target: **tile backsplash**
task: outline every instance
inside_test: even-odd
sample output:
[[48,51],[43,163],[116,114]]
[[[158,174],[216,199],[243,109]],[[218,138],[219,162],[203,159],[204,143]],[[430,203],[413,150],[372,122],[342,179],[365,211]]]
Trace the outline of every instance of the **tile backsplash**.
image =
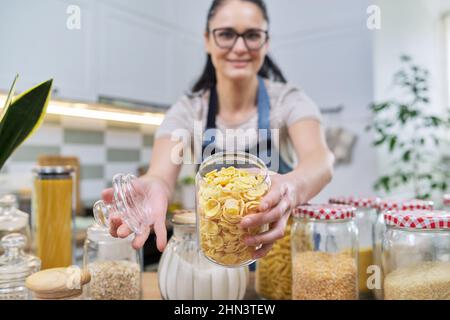
[[101,191],[106,187],[110,186],[113,175],[120,172],[137,174],[138,167],[147,167],[152,153],[153,136],[157,126],[127,124],[102,120],[97,120],[58,116],[47,116],[41,127],[14,152],[3,168],[0,175],[0,192],[15,192],[21,189],[30,189],[32,185],[32,175],[31,170],[35,166],[40,155],[51,155],[74,156],[79,158],[81,180],[80,185],[81,199],[85,206],[91,206],[100,196]]

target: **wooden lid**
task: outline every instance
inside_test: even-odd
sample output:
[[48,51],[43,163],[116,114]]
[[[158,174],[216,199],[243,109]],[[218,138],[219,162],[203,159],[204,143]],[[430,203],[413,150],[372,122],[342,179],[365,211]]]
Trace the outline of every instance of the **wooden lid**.
[[82,285],[89,283],[91,278],[90,273],[86,270],[75,267],[70,267],[66,268],[55,268],[43,270],[33,274],[27,277],[25,286],[34,293],[37,298],[44,299],[58,299],[74,297],[82,294]]
[[196,222],[196,216],[194,211],[190,210],[176,210],[174,213],[174,215],[172,220],[174,223],[181,224],[185,224],[189,225],[190,224],[194,225]]

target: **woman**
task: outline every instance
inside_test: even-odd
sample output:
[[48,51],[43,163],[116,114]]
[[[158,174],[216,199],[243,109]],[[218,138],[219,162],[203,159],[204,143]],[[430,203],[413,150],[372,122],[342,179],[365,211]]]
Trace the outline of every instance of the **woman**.
[[[275,144],[275,153],[270,154],[271,159],[276,159],[278,173],[271,177],[272,185],[267,195],[262,199],[258,213],[246,216],[241,222],[242,228],[255,227],[270,224],[269,231],[245,239],[247,245],[262,245],[254,254],[255,259],[263,256],[269,251],[276,240],[282,238],[292,208],[311,199],[331,180],[332,174],[333,157],[326,145],[318,108],[300,89],[287,84],[280,70],[267,55],[269,45],[268,26],[269,20],[263,0],[214,0],[209,11],[206,31],[204,35],[205,46],[208,56],[204,71],[192,90],[193,94],[184,96],[169,110],[155,137],[150,168],[146,174],[139,178],[149,195],[149,205],[152,209],[158,250],[163,251],[167,241],[165,219],[168,202],[174,190],[181,164],[171,161],[173,152],[182,154],[183,141],[173,139],[173,132],[180,128],[190,133],[195,144],[202,144],[202,137],[194,134],[194,122],[202,121],[203,129],[217,129],[223,133],[226,129],[279,129],[279,142],[268,136],[268,145]],[[132,231],[117,217],[111,224],[111,234],[116,237],[126,237]],[[137,236],[132,244],[136,248],[143,247],[152,226],[148,226],[146,232]],[[263,144],[260,139],[249,143],[246,149]],[[104,190],[103,197],[107,202],[112,196],[111,190]]]

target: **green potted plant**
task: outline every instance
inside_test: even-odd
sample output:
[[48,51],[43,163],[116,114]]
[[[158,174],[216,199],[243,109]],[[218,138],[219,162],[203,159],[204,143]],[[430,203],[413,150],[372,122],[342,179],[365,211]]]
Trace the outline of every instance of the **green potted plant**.
[[52,83],[52,79],[41,83],[34,87],[26,91],[14,98],[13,96],[18,76],[16,76],[9,92],[0,117],[0,170],[2,168],[9,157],[28,137],[32,135],[42,122],[50,99]]
[[400,89],[402,93],[403,101],[397,99],[374,103],[370,107],[373,116],[372,123],[366,128],[374,133],[373,145],[387,152],[388,156],[388,168],[376,181],[374,185],[375,190],[383,191],[388,195],[401,189],[406,190],[414,197],[424,199],[437,198],[449,188],[450,180],[450,174],[443,164],[443,157],[441,147],[444,137],[449,135],[450,125],[450,115],[441,115],[430,110],[430,100],[428,96],[428,81],[429,71],[415,64],[409,56],[402,56],[400,60],[402,65],[400,70],[394,75],[394,87]]

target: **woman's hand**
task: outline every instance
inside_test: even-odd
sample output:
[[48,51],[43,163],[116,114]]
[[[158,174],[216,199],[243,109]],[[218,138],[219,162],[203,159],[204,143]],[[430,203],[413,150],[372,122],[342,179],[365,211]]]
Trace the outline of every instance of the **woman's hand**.
[[[139,177],[137,182],[141,190],[140,191],[147,195],[144,206],[146,208],[151,208],[151,210],[147,211],[149,221],[152,221],[152,225],[145,226],[143,232],[135,237],[132,244],[134,249],[139,249],[143,246],[149,235],[152,227],[153,227],[157,238],[157,247],[159,251],[163,251],[167,243],[166,216],[169,198],[168,194],[167,187],[164,183],[158,179],[155,179],[144,177]],[[133,231],[118,217],[112,217],[110,223],[110,234],[114,237],[127,238]],[[112,188],[103,190],[102,195],[102,199],[106,202],[111,202],[113,198],[113,192]]]
[[247,215],[241,222],[241,227],[246,228],[251,228],[260,227],[268,223],[270,227],[268,231],[252,236],[247,237],[245,240],[246,245],[255,246],[262,244],[261,248],[254,252],[254,259],[261,258],[269,252],[276,240],[283,238],[285,232],[285,228],[292,209],[297,205],[297,186],[292,181],[291,177],[287,175],[274,174],[270,176],[271,180],[271,186],[269,192],[262,198],[259,208],[260,212]]

